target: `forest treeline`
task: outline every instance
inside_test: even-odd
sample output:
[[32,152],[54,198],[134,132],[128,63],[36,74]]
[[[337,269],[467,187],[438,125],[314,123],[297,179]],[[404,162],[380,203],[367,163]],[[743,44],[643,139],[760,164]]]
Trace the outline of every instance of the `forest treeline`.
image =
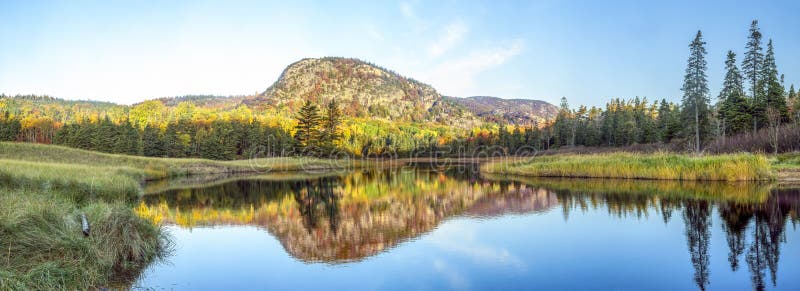
[[668,102],[664,99],[650,103],[647,99],[637,97],[630,100],[614,99],[606,104],[604,108],[582,106],[571,110],[566,98],[562,98],[558,115],[553,122],[541,127],[528,127],[500,126],[509,129],[499,131],[496,136],[477,136],[473,134],[455,143],[468,150],[494,144],[507,153],[518,153],[532,148],[538,150],[577,146],[596,147],[622,147],[640,144],[661,144],[660,149],[723,152],[750,151],[774,152],[800,150],[800,93],[791,85],[786,89],[784,83],[784,76],[778,72],[773,42],[771,38],[767,43],[765,52],[758,21],[751,22],[749,37],[739,70],[735,52],[728,50],[725,63],[725,77],[715,103],[712,104],[707,77],[706,49],[702,34],[699,30],[691,43],[682,89],[683,95],[680,103]]
[[800,94],[792,84],[786,89],[783,75],[778,71],[773,40],[764,41],[757,21],[753,21],[741,61],[735,52],[727,51],[724,76],[718,97],[711,98],[708,81],[705,43],[700,30],[691,41],[680,102],[670,102],[665,99],[651,101],[646,98],[613,99],[603,107],[571,106],[563,97],[558,115],[548,122],[521,125],[486,123],[469,130],[428,122],[394,121],[342,114],[349,111],[336,101],[319,105],[309,100],[295,113],[277,109],[253,110],[243,103],[197,104],[191,100],[213,100],[210,96],[183,97],[175,104],[165,105],[164,99],[150,100],[129,107],[105,102],[67,101],[45,96],[0,96],[0,140],[59,144],[77,148],[106,152],[159,157],[198,157],[223,160],[270,156],[304,155],[323,156],[379,156],[517,154],[524,152],[579,147],[615,148],[636,145],[656,145],[660,150],[724,152],[749,151],[774,152],[800,150]]

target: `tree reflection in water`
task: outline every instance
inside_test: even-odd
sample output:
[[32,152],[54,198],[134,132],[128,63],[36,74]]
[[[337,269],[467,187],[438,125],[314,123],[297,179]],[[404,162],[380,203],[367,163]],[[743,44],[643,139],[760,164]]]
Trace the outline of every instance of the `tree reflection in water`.
[[694,279],[700,290],[705,290],[706,286],[709,282],[709,260],[708,248],[710,239],[711,215],[711,210],[708,202],[700,200],[689,200],[684,203],[684,208],[683,217],[685,225],[685,231],[692,264],[695,270]]
[[785,229],[787,222],[797,223],[800,206],[800,193],[796,190],[774,190],[772,185],[618,180],[542,179],[511,177],[479,176],[474,167],[456,167],[443,171],[424,169],[389,169],[362,171],[333,176],[273,175],[247,178],[243,180],[229,179],[217,184],[209,183],[200,187],[174,187],[161,193],[146,195],[136,210],[142,216],[159,223],[168,223],[188,227],[219,225],[252,225],[266,229],[278,239],[289,254],[302,261],[336,263],[356,261],[372,256],[433,229],[446,218],[456,216],[490,217],[513,213],[527,213],[549,211],[560,205],[566,222],[574,211],[603,210],[614,217],[641,219],[657,214],[668,224],[676,212],[682,214],[690,260],[694,270],[694,280],[701,291],[710,284],[709,253],[713,211],[717,210],[729,249],[728,261],[732,270],[738,270],[741,259],[747,263],[754,289],[765,289],[766,271],[770,276],[770,282],[775,286],[781,244],[785,242]]

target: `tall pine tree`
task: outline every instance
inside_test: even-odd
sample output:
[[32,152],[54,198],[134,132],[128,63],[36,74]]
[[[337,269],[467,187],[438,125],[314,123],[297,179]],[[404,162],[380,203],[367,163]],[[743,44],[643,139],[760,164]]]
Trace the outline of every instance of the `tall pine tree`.
[[320,139],[323,147],[326,151],[330,151],[334,149],[336,140],[337,141],[342,137],[339,128],[342,121],[342,113],[337,101],[334,97],[328,104],[327,107],[326,114],[322,121],[322,130]]
[[796,123],[800,123],[800,93],[796,92],[793,83],[790,87],[788,94],[788,98],[790,101],[789,103],[791,107],[792,113],[792,117]]
[[682,105],[683,113],[682,115],[683,123],[686,127],[684,136],[693,138],[696,152],[700,152],[702,143],[708,139],[708,134],[710,130],[708,97],[709,91],[707,80],[707,63],[705,59],[706,52],[705,43],[702,38],[702,32],[698,31],[695,38],[690,44],[690,55],[688,59],[684,81],[682,88],[683,94]]
[[784,93],[784,89],[780,78],[779,77],[774,52],[773,41],[770,39],[767,45],[767,51],[764,60],[764,65],[761,72],[761,76],[763,84],[762,86],[766,89],[765,95],[763,100],[765,108],[774,110],[778,114],[781,121],[788,120],[788,110]]
[[719,95],[719,115],[721,119],[723,136],[742,132],[748,128],[750,124],[747,101],[745,98],[742,76],[736,64],[736,54],[732,51],[728,51],[727,58],[725,62],[726,72],[722,90]]
[[742,63],[742,68],[745,77],[750,87],[750,111],[753,123],[752,128],[754,132],[762,125],[765,118],[765,109],[763,99],[764,92],[763,83],[761,80],[764,59],[763,50],[761,43],[762,35],[758,26],[758,21],[753,19],[749,32],[750,32],[746,46],[746,51]]
[[296,118],[297,122],[295,137],[295,148],[298,152],[295,154],[299,154],[304,151],[309,154],[314,154],[306,151],[312,150],[319,145],[320,129],[319,130],[320,120],[319,109],[317,105],[309,100],[307,100],[303,107],[300,110]]

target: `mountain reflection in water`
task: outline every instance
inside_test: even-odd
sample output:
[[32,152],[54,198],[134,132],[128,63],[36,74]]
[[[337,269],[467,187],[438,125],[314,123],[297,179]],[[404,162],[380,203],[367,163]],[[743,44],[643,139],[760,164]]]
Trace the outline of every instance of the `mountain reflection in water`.
[[720,217],[729,249],[728,261],[732,272],[746,265],[754,289],[763,289],[769,285],[775,285],[781,245],[786,242],[785,231],[788,222],[794,227],[799,220],[800,194],[797,190],[777,190],[771,185],[748,183],[741,184],[619,180],[544,179],[479,175],[473,166],[460,166],[441,171],[415,168],[372,170],[330,175],[275,174],[241,179],[223,179],[218,184],[212,181],[200,186],[167,185],[164,191],[146,195],[136,209],[138,214],[157,223],[173,224],[186,228],[228,225],[248,225],[263,228],[277,238],[287,253],[301,261],[337,264],[363,260],[433,230],[447,218],[463,216],[485,219],[503,215],[546,212],[559,207],[567,223],[572,212],[605,209],[609,216],[638,219],[659,215],[666,225],[671,219],[682,219],[685,229],[685,236],[697,287],[703,291],[709,284],[709,246],[714,208]]

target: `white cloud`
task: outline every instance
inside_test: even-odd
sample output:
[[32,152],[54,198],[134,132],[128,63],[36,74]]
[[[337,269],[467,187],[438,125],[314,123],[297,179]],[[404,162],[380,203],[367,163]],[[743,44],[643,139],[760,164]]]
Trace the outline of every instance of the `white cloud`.
[[401,12],[405,17],[413,19],[416,18],[412,5],[408,2],[404,1],[400,3],[400,8]]
[[438,272],[442,274],[448,281],[452,289],[457,290],[464,290],[469,289],[469,283],[468,279],[464,276],[457,270],[449,265],[445,262],[439,259],[435,259],[433,262],[434,269]]
[[382,32],[373,24],[366,24],[365,26],[365,30],[367,35],[374,40],[378,41],[382,41],[384,40],[384,36]]
[[432,68],[421,73],[421,80],[422,80],[432,85],[443,94],[457,96],[464,96],[472,94],[477,86],[477,77],[484,72],[504,64],[522,52],[524,48],[524,41],[520,40],[516,40],[505,46],[496,47],[475,51],[465,56],[449,59],[441,62]]
[[490,264],[501,265],[509,265],[519,269],[526,267],[524,262],[519,258],[504,248],[490,245],[480,241],[475,229],[466,227],[460,224],[443,225],[430,239],[431,243],[443,250],[456,253],[472,259],[477,263],[484,265]]
[[449,24],[444,28],[444,34],[435,42],[429,47],[428,52],[432,57],[436,57],[440,56],[446,52],[451,49],[462,40],[468,31],[466,24],[461,21],[456,21]]

